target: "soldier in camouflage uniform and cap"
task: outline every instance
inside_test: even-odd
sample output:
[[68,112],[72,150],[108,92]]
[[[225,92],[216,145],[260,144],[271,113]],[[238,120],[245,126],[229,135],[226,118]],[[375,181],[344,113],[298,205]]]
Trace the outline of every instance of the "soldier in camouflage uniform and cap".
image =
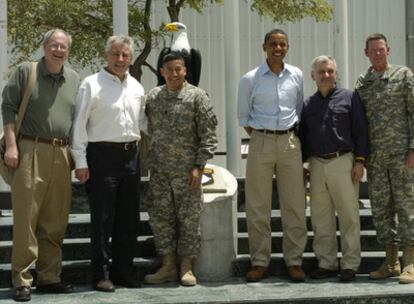
[[150,145],[148,155],[148,166],[151,173],[150,184],[151,201],[148,210],[150,218],[149,222],[154,234],[156,247],[158,254],[163,256],[162,266],[156,273],[145,276],[144,282],[151,284],[177,280],[176,255],[180,256],[180,279],[182,284],[186,286],[196,286],[196,279],[192,272],[192,264],[198,253],[200,246],[200,216],[203,199],[202,194],[201,181],[203,169],[208,159],[212,157],[217,144],[215,132],[217,121],[208,97],[204,91],[190,84],[185,81],[186,69],[183,58],[179,53],[173,52],[166,55],[162,61],[161,75],[165,78],[167,84],[153,89],[148,93],[146,100],[146,111],[148,118],[148,130],[150,138]]
[[[414,81],[413,74],[409,68],[390,64],[386,61],[390,50],[386,38],[383,34],[372,34],[366,40],[365,53],[372,65],[367,72],[359,77],[356,88],[359,93],[365,107],[368,122],[370,153],[367,164],[369,194],[371,202],[373,217],[377,232],[378,241],[385,246],[386,254],[386,259],[379,269],[369,274],[371,279],[383,279],[388,277],[400,275],[399,283],[414,283],[414,277],[414,123],[413,119],[414,109]],[[403,247],[403,269],[402,274],[398,256],[398,245]]]

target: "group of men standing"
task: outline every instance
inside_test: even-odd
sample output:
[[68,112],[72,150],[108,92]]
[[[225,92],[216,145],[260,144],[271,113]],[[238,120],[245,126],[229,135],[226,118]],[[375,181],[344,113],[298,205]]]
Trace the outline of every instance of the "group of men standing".
[[[271,200],[273,174],[276,176],[283,230],[283,253],[289,277],[295,282],[305,281],[305,274],[302,267],[302,257],[307,239],[304,179],[310,178],[310,204],[313,233],[313,247],[319,267],[310,274],[310,278],[317,279],[340,276],[340,280],[345,282],[354,281],[361,259],[360,225],[359,214],[359,185],[366,165],[372,213],[379,243],[385,247],[386,259],[379,268],[368,275],[372,279],[382,279],[393,276],[399,276],[399,283],[414,283],[414,76],[409,68],[390,64],[387,59],[390,49],[386,37],[381,34],[372,34],[366,39],[365,54],[371,62],[370,69],[358,78],[355,91],[337,87],[337,66],[334,58],[324,55],[316,57],[311,63],[311,76],[317,87],[317,92],[303,101],[303,78],[301,70],[284,62],[289,46],[288,36],[283,30],[275,29],[266,34],[262,48],[266,53],[266,62],[243,76],[239,82],[238,111],[239,124],[251,135],[246,170],[246,212],[251,260],[251,269],[246,275],[246,282],[257,282],[268,275],[271,249]],[[339,270],[338,266],[335,213],[338,217],[342,254]],[[399,248],[403,249],[403,266],[402,271],[398,257]],[[302,170],[304,161],[309,162],[309,168]]]
[[[15,301],[31,300],[31,266],[36,263],[38,293],[71,293],[74,287],[61,281],[62,244],[67,224],[71,198],[71,168],[75,168],[75,177],[86,185],[91,215],[91,268],[93,289],[112,293],[117,285],[133,288],[141,286],[132,272],[139,214],[139,181],[138,143],[143,130],[150,135],[149,168],[151,173],[149,214],[157,251],[163,257],[162,266],[156,273],[147,275],[143,280],[150,285],[179,279],[183,285],[192,286],[197,282],[191,268],[200,247],[199,225],[202,199],[201,180],[203,168],[217,146],[215,131],[217,123],[208,95],[202,90],[186,82],[186,67],[180,53],[170,53],[163,58],[161,72],[167,84],[153,89],[144,97],[144,88],[128,72],[132,60],[133,42],[128,36],[109,37],[105,49],[106,66],[99,72],[84,79],[80,85],[78,73],[63,65],[70,54],[71,38],[64,30],[54,29],[45,34],[43,42],[44,55],[36,70],[37,80],[32,92],[19,134],[15,133],[16,115],[31,72],[31,65],[25,64],[18,67],[3,91],[2,111],[6,141],[5,162],[14,172],[11,189],[14,219],[13,234],[12,275]],[[246,209],[252,269],[245,275],[248,282],[256,282],[267,276],[271,252],[271,203],[273,174],[276,174],[283,228],[283,253],[290,278],[296,282],[303,281],[302,256],[307,240],[303,160],[309,162],[310,185],[312,226],[314,233],[313,245],[319,267],[309,275],[315,279],[337,276],[343,281],[354,281],[361,259],[358,187],[366,165],[373,216],[379,242],[386,248],[386,259],[379,269],[369,274],[370,278],[377,279],[400,275],[400,283],[414,283],[414,121],[414,76],[408,68],[389,64],[387,58],[389,51],[387,40],[381,33],[367,37],[365,52],[372,65],[358,80],[355,92],[337,86],[337,66],[333,57],[322,55],[313,59],[311,75],[317,86],[317,92],[304,101],[302,70],[283,62],[290,45],[285,31],[275,29],[266,34],[263,45],[267,61],[241,78],[238,97],[238,121],[251,137],[246,172]],[[342,257],[338,271],[335,212],[338,216],[341,239]],[[399,245],[403,250],[402,274],[398,257]]]
[[[186,69],[182,55],[172,52],[163,58],[161,72],[167,83],[150,91],[146,103],[142,85],[128,73],[133,55],[133,39],[125,36],[113,36],[108,39],[105,48],[105,67],[97,73],[85,78],[79,85],[79,75],[65,65],[72,43],[70,35],[61,29],[52,29],[44,35],[43,44],[44,54],[35,72],[37,79],[31,94],[19,134],[15,133],[16,116],[31,72],[30,63],[18,67],[3,91],[2,111],[6,141],[5,164],[14,170],[11,186],[13,213],[12,283],[14,287],[13,298],[17,301],[30,301],[33,278],[29,269],[36,263],[37,281],[36,291],[46,293],[70,293],[74,288],[61,280],[62,244],[67,225],[71,199],[71,170],[75,168],[75,176],[80,182],[85,183],[90,205],[91,223],[91,261],[92,287],[97,291],[114,292],[116,285],[132,288],[141,287],[133,270],[133,261],[138,234],[140,179],[138,143],[141,137],[141,131],[148,133],[150,139],[149,156],[151,201],[149,205],[150,223],[154,233],[157,251],[164,256],[163,267],[154,274],[145,276],[145,283],[157,283],[180,280],[183,285],[194,286],[197,280],[192,271],[192,265],[200,246],[200,217],[202,201],[201,179],[203,169],[208,159],[212,157],[217,144],[215,132],[217,121],[207,94],[202,90],[186,82]],[[179,258],[180,272],[175,268]]]

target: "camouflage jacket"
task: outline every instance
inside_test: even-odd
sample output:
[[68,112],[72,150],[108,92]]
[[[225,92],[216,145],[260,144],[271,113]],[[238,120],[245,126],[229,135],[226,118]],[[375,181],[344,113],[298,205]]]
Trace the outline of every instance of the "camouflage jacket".
[[148,132],[150,140],[147,163],[149,169],[152,170],[156,169],[161,171],[182,170],[189,171],[195,165],[205,165],[208,159],[212,158],[217,144],[216,132],[217,120],[207,95],[203,90],[185,82],[183,89],[175,94],[168,91],[165,85],[154,88],[146,95],[146,112],[148,119]]
[[414,149],[414,123],[413,119],[414,109],[414,79],[413,74],[409,68],[395,65],[389,65],[385,72],[381,74],[375,73],[371,68],[364,74],[359,77],[357,81],[356,87],[365,108],[368,123],[369,141],[371,156],[382,154],[392,155],[405,153],[410,149]]

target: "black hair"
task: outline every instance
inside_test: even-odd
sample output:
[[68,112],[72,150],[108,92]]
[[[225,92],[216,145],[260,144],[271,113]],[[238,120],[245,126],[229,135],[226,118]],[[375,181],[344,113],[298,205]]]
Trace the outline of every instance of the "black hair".
[[173,60],[180,60],[184,63],[183,64],[185,63],[184,58],[180,53],[176,51],[173,51],[165,55],[162,59],[161,64],[162,66],[166,63]]
[[281,34],[285,36],[287,41],[288,41],[288,36],[286,32],[280,29],[273,29],[266,33],[264,40],[264,44],[265,43],[270,39],[271,35],[276,34]]

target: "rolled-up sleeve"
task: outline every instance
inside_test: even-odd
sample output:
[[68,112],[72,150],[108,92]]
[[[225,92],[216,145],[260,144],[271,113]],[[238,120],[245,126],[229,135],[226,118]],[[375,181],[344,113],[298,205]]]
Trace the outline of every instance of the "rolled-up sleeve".
[[244,127],[248,126],[248,121],[250,116],[251,106],[251,101],[252,85],[251,81],[247,78],[246,77],[242,77],[239,82],[238,93],[238,119],[240,127]]
[[2,106],[1,106],[3,122],[4,125],[12,123],[15,123],[16,118],[22,97],[22,92],[23,88],[27,85],[27,81],[29,70],[28,64],[23,64],[16,69],[11,76],[8,82],[5,86],[2,93]]
[[72,136],[71,153],[75,162],[75,169],[84,168],[88,168],[86,157],[86,150],[88,143],[87,125],[91,107],[91,101],[92,95],[90,85],[84,81],[81,85],[78,92],[76,103],[75,117],[72,132]]

